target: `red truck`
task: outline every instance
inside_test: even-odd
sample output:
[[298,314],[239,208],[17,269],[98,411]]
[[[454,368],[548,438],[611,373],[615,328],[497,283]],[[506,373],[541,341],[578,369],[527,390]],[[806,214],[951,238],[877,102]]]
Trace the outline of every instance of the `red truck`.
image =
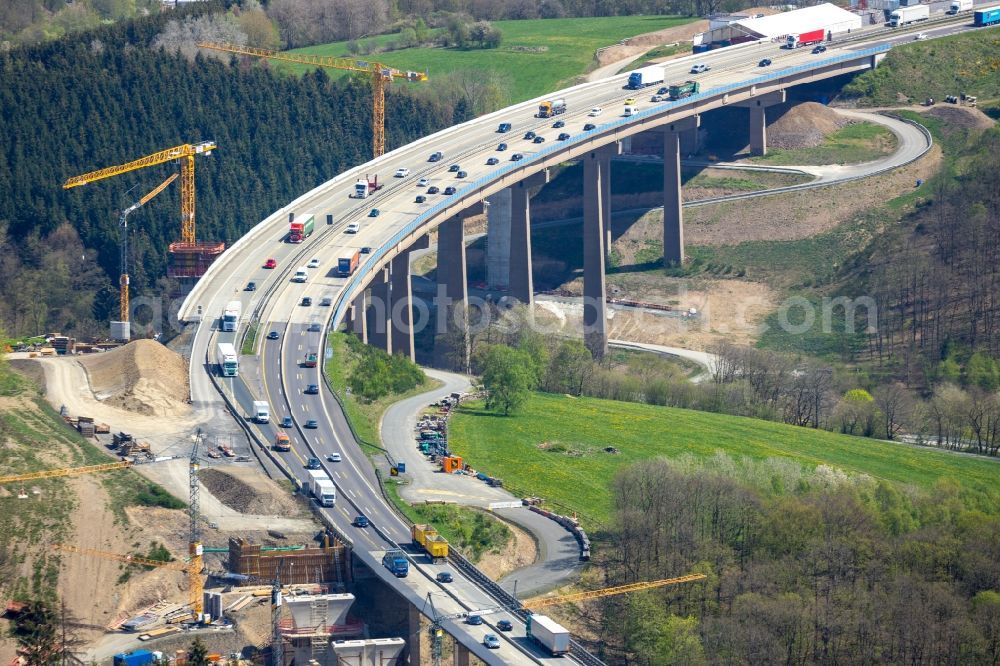
[[826,34],[826,30],[822,28],[801,33],[794,33],[787,36],[786,48],[793,49],[803,46],[806,46],[822,42],[825,38]]
[[360,251],[355,251],[352,256],[338,258],[338,275],[342,277],[351,276],[358,266],[360,259]]
[[318,354],[311,352],[305,356],[304,367],[309,368],[314,368],[317,366]]
[[313,233],[315,222],[315,216],[312,214],[304,214],[294,221],[290,222],[288,240],[292,243],[301,243]]

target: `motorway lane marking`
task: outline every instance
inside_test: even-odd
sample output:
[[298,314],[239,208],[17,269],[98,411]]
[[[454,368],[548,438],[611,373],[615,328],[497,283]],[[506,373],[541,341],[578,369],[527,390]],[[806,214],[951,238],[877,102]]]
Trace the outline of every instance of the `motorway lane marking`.
[[354,489],[349,488],[347,489],[350,495],[356,499],[357,499],[357,496],[353,490]]

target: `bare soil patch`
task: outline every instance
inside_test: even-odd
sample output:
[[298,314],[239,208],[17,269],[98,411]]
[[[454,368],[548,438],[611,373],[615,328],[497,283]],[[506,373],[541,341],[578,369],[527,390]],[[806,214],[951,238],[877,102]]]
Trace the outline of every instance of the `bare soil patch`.
[[287,515],[300,513],[300,509],[289,495],[273,482],[254,470],[225,470],[214,468],[199,471],[199,480],[211,494],[226,506],[241,513],[259,515]]
[[994,120],[977,108],[955,106],[951,105],[940,105],[926,110],[920,109],[924,114],[941,120],[956,128],[974,130],[984,130],[995,126]]
[[[685,209],[684,216],[686,241],[690,244],[716,246],[734,245],[748,241],[797,240],[814,236],[848,221],[865,211],[912,190],[917,179],[926,180],[938,170],[941,160],[941,149],[936,145],[924,157],[909,165],[879,176],[834,186],[765,197],[739,202],[727,202]],[[652,211],[636,224],[662,225],[662,211]]]
[[690,41],[697,34],[708,30],[708,20],[701,20],[690,23],[632,37],[624,40],[619,44],[602,49],[597,55],[597,62],[601,67],[633,58],[646,52],[655,47],[681,41]]
[[189,410],[187,403],[189,392],[188,387],[187,364],[181,356],[155,341],[143,339],[104,353],[80,357],[79,362],[87,372],[91,387],[98,399],[126,410],[153,416],[174,416],[185,415]]
[[511,522],[503,521],[511,530],[514,536],[500,553],[485,553],[476,565],[488,576],[494,580],[499,580],[514,570],[533,564],[538,557],[537,546],[533,537],[527,532]]

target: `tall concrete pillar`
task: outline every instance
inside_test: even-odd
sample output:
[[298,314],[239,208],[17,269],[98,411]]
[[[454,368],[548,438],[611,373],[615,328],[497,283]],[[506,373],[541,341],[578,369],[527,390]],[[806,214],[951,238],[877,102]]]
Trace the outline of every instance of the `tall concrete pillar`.
[[511,199],[511,217],[509,247],[510,256],[509,263],[509,294],[530,308],[533,304],[533,287],[530,228],[530,191],[534,188],[547,183],[549,179],[549,170],[544,170],[509,187]]
[[602,195],[604,191],[602,180],[607,175],[602,166],[605,162],[597,151],[584,155],[584,181],[583,185],[584,209],[584,300],[583,319],[585,344],[595,358],[602,358],[607,350],[607,326],[605,276],[606,237]]
[[664,203],[663,220],[663,232],[664,266],[683,263],[684,255],[683,216],[681,182],[680,151],[680,135],[685,132],[696,131],[700,123],[700,116],[697,115],[663,126],[663,199]]
[[740,102],[735,106],[745,107],[749,109],[749,143],[751,155],[762,156],[766,154],[766,108],[786,102],[786,94],[784,90],[780,90],[761,95],[757,95],[746,101]]
[[[463,370],[468,370],[471,350],[468,328],[468,301],[466,247],[464,237],[464,219],[459,216],[454,216],[440,225],[438,229],[437,264],[437,279],[439,286],[443,286],[447,303],[438,303],[438,312],[437,335],[446,335],[450,345],[457,345],[463,352],[458,360]],[[443,353],[438,359],[442,364],[446,359]],[[445,351],[452,353],[457,350],[452,348]]]
[[390,324],[389,267],[387,266],[376,272],[370,287],[370,307],[367,312],[366,323],[369,343],[391,354],[392,348],[392,329]]
[[412,318],[412,292],[410,278],[410,251],[406,250],[396,255],[391,261],[390,293],[390,315],[392,335],[390,345],[392,354],[400,353],[414,360],[414,348]]
[[368,343],[368,332],[366,310],[367,307],[365,291],[362,291],[354,300],[351,309],[351,331],[364,343]]
[[699,129],[694,127],[693,129],[680,133],[680,150],[683,157],[697,153],[700,146]]
[[610,190],[611,182],[610,174],[611,168],[611,157],[614,152],[607,150],[603,150],[599,152],[601,163],[601,194],[602,214],[605,236],[604,247],[606,255],[606,263],[610,258],[610,253],[612,242],[611,215],[611,194]]
[[422,636],[421,621],[421,612],[413,605],[408,603],[408,637],[407,641],[408,653],[408,664],[411,666],[422,666],[421,657],[421,640]]
[[455,640],[454,649],[454,666],[469,666],[470,662],[470,658],[469,657],[470,653],[469,649],[459,642]]
[[490,288],[508,288],[510,277],[510,245],[511,233],[512,195],[511,190],[507,188],[487,198],[487,237],[486,260],[487,283]]

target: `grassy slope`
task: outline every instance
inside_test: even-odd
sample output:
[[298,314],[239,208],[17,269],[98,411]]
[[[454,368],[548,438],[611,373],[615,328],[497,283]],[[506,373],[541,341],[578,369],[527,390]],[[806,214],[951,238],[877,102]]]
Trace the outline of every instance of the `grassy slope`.
[[[466,407],[453,419],[450,429],[452,450],[466,458],[475,468],[500,477],[512,487],[558,501],[597,521],[606,521],[613,512],[609,483],[618,469],[636,461],[659,456],[675,457],[684,453],[706,458],[721,450],[736,458],[749,457],[757,460],[773,457],[791,459],[811,468],[824,463],[851,472],[927,488],[945,476],[956,479],[969,491],[998,500],[999,461],[951,454],[740,417],[603,400],[536,394],[519,415],[506,418]],[[542,450],[538,445],[544,442],[582,455]],[[602,452],[605,445],[620,449],[619,456]]]
[[[401,69],[426,71],[430,77],[429,85],[433,85],[435,76],[463,69],[492,69],[506,73],[510,78],[510,102],[523,101],[561,87],[586,71],[593,60],[594,52],[601,47],[611,45],[624,38],[687,23],[693,19],[667,16],[626,16],[622,17],[554,19],[523,21],[498,21],[493,24],[503,32],[503,41],[499,49],[469,50],[434,48],[412,48],[358,57],[378,61]],[[310,54],[348,56],[346,41],[292,51]],[[276,68],[302,73],[309,68],[283,63],[273,63]],[[545,47],[545,51],[533,52],[513,50],[517,47]],[[330,69],[327,73],[332,76],[338,73]],[[382,43],[392,39],[381,37]]]
[[883,126],[865,122],[849,124],[828,135],[822,144],[813,148],[783,149],[770,148],[766,156],[752,158],[750,162],[774,165],[816,165],[861,163],[877,159],[896,151],[897,140],[894,134]]
[[844,88],[844,96],[857,97],[862,106],[895,105],[899,103],[898,95],[902,94],[918,102],[930,97],[939,100],[948,95],[957,95],[962,92],[979,96],[981,100],[1000,96],[1000,31],[993,28],[939,39],[912,43],[892,49],[877,69],[860,75]]

